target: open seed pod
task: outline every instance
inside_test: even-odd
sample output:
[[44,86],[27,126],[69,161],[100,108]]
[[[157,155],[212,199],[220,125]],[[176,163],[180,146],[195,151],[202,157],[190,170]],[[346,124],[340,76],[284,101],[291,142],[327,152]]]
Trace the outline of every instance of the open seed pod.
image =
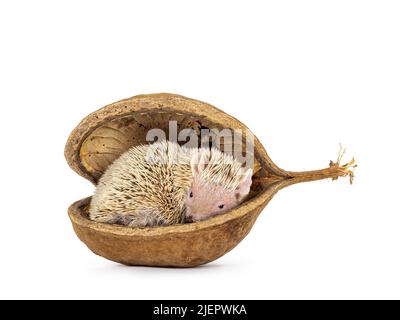
[[[248,234],[261,211],[279,190],[295,183],[330,178],[335,179],[342,175],[353,177],[351,169],[354,165],[354,161],[342,166],[337,162],[331,162],[328,168],[320,170],[303,172],[289,172],[281,169],[273,163],[258,139],[254,136],[254,172],[252,188],[248,199],[240,206],[224,214],[200,222],[163,227],[135,228],[93,222],[87,217],[91,198],[86,198],[72,204],[69,209],[69,216],[76,234],[93,252],[110,260],[129,265],[192,267],[210,262],[222,256],[233,248]],[[71,168],[79,174],[95,184],[110,164],[124,152],[133,146],[147,143],[146,136],[150,129],[157,128],[163,129],[169,137],[172,133],[168,124],[175,120],[179,131],[189,128],[198,134],[204,128],[231,129],[251,133],[241,122],[209,104],[177,95],[163,93],[137,96],[111,104],[87,116],[72,132],[65,147],[65,156]]]

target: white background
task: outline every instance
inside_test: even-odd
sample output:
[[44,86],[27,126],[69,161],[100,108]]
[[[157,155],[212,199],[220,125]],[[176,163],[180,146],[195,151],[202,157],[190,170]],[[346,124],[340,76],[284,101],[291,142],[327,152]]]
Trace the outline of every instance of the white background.
[[[0,298],[107,298],[158,299],[305,298],[400,298],[399,142],[400,70],[400,5],[398,1],[148,1],[16,1],[0,2],[0,85],[1,143]],[[340,141],[348,148],[347,160],[354,155],[359,162],[354,185],[350,186],[348,180],[315,182],[293,186],[280,192],[263,211],[250,234],[237,248],[222,258],[208,265],[193,269],[163,269],[121,266],[94,255],[75,236],[67,215],[68,204],[93,193],[94,187],[70,169],[63,156],[64,145],[70,132],[85,115],[109,103],[137,94],[157,92],[177,93],[213,104],[239,119],[251,128],[265,146],[274,162],[286,170],[320,169],[336,158]]]

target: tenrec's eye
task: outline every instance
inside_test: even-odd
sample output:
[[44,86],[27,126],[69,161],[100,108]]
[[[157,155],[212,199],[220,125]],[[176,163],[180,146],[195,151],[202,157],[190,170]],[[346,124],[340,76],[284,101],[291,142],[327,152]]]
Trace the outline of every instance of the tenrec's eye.
[[223,209],[224,208],[224,204],[220,204],[222,205],[219,205],[219,209]]
[[190,192],[190,198],[193,198],[193,192]]

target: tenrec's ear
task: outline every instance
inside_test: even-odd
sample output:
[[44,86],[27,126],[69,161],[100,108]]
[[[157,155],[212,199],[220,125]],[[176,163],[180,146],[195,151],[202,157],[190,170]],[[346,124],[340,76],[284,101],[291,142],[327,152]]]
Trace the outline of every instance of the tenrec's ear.
[[203,153],[199,151],[197,152],[196,152],[192,155],[191,162],[192,173],[194,177],[197,176],[203,172],[206,166],[206,155]]
[[248,169],[242,177],[242,178],[236,190],[237,196],[239,200],[240,201],[241,201],[247,196],[250,191],[250,189],[252,182],[253,169]]

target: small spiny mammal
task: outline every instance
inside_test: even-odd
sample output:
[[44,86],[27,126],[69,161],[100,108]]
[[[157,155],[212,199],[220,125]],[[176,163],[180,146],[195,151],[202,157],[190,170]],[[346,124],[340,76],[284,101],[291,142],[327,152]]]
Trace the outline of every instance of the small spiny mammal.
[[239,205],[249,193],[252,181],[252,169],[247,170],[229,154],[225,154],[215,148],[188,148],[169,141],[162,141],[149,145],[143,145],[131,148],[119,157],[106,171],[100,179],[90,205],[89,215],[92,220],[100,222],[120,224],[132,227],[142,227],[166,225],[203,220],[211,216],[223,213]]

